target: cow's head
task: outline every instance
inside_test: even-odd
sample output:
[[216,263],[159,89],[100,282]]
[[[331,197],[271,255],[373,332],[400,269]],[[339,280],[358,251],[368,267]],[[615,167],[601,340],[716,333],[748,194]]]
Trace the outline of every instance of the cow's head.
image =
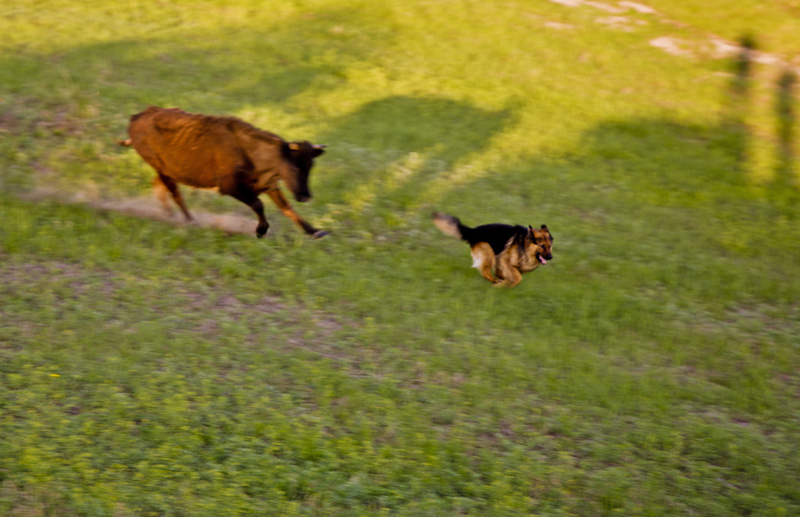
[[325,145],[314,145],[307,141],[300,142],[291,142],[283,144],[283,155],[292,166],[283,169],[282,179],[286,185],[291,191],[298,202],[304,202],[309,200],[312,196],[309,187],[309,177],[314,159],[324,153]]

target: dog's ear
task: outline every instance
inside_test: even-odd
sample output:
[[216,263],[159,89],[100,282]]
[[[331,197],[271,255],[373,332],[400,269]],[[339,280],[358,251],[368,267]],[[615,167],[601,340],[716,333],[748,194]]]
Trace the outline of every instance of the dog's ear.
[[529,225],[528,228],[528,234],[531,239],[535,242],[537,234],[539,233],[538,230]]
[[549,235],[551,240],[552,240],[552,235],[549,231],[549,230],[545,224],[541,225],[541,230],[547,233],[548,237]]

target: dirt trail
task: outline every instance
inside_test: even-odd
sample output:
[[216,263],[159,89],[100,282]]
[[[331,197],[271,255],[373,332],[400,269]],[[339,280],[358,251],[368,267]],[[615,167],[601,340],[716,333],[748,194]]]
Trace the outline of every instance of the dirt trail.
[[67,194],[49,188],[39,187],[24,197],[29,200],[55,200],[62,203],[83,204],[99,210],[115,212],[138,217],[170,223],[178,226],[194,225],[201,228],[210,228],[233,234],[241,234],[254,235],[257,224],[257,220],[255,216],[249,218],[233,214],[219,214],[195,210],[191,211],[197,222],[189,223],[178,213],[168,214],[156,199],[144,196],[132,198],[111,199],[100,199],[95,196],[82,192]]

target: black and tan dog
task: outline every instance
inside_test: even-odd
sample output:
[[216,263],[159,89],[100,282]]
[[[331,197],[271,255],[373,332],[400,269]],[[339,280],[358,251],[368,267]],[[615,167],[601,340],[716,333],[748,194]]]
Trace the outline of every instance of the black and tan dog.
[[517,225],[489,224],[471,228],[462,224],[458,218],[445,214],[434,212],[433,223],[444,233],[464,240],[470,245],[474,267],[480,271],[481,275],[495,285],[516,286],[522,279],[522,274],[533,270],[552,259],[552,248],[553,238],[545,224],[539,229]]

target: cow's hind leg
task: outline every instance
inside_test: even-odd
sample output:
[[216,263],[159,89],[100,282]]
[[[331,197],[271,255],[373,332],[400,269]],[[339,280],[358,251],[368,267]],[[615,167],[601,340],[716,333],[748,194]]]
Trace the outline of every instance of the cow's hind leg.
[[283,214],[301,227],[307,234],[312,236],[315,238],[320,238],[329,234],[326,232],[315,228],[297,214],[292,207],[281,191],[276,188],[268,191],[268,193]]
[[243,184],[232,178],[220,185],[220,193],[231,196],[249,206],[255,212],[258,217],[258,225],[256,231],[257,238],[261,238],[268,232],[269,224],[264,214],[264,208],[262,203],[255,192]]
[[188,210],[185,204],[177,184],[174,180],[161,174],[160,173],[153,183],[156,190],[156,194],[162,202],[166,206],[166,194],[162,188],[166,188],[169,192],[174,200],[181,210],[188,221],[194,221],[193,217]]
[[166,213],[170,216],[172,216],[174,212],[172,208],[169,203],[169,196],[170,198],[169,190],[163,182],[159,176],[154,177],[152,182],[154,191],[156,197],[163,207]]

